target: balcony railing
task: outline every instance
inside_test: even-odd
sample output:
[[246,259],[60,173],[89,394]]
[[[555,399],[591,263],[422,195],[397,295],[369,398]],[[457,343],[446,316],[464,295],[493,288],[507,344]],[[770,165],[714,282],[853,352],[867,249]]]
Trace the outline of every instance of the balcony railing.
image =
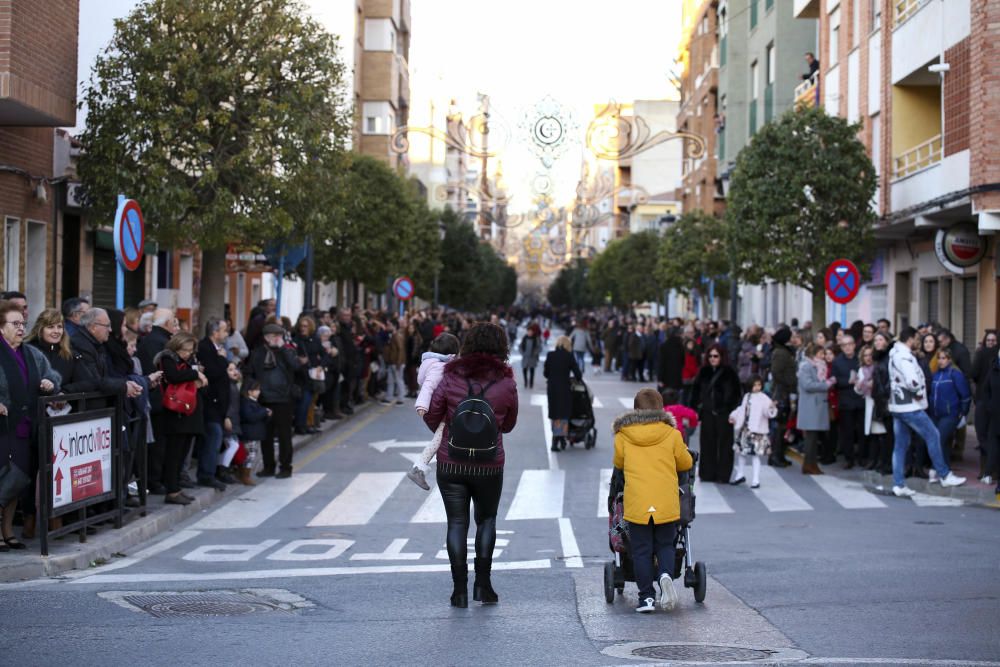
[[796,107],[810,108],[819,106],[819,92],[818,77],[815,75],[809,79],[805,80],[795,88],[794,95],[795,103]]
[[940,134],[924,142],[893,158],[893,175],[895,179],[900,179],[927,168],[941,161],[942,157],[942,138]]
[[914,15],[919,8],[927,1],[925,0],[894,0],[893,9],[894,7],[894,26],[898,26]]

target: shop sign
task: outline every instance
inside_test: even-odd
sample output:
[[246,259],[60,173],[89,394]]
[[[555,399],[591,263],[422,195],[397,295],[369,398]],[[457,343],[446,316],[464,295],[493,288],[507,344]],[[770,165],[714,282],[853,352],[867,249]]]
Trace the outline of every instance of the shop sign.
[[112,417],[103,417],[52,426],[53,459],[52,474],[53,509],[93,497],[113,492],[112,479]]
[[935,240],[935,252],[940,263],[952,273],[963,274],[967,268],[977,265],[985,257],[986,247],[985,239],[979,235],[976,227],[966,223],[957,225],[947,229],[938,230]]

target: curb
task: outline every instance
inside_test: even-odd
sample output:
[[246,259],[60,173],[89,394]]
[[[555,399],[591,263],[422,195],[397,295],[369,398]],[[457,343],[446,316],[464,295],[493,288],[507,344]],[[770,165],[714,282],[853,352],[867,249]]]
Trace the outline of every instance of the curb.
[[[28,549],[20,553],[12,552],[0,554],[0,583],[10,583],[55,576],[74,570],[87,570],[122,554],[132,547],[152,539],[193,516],[213,506],[242,494],[248,488],[241,485],[230,485],[224,493],[207,488],[190,489],[186,492],[196,499],[189,506],[165,505],[161,499],[147,505],[145,518],[137,515],[137,510],[131,510],[137,516],[132,520],[127,514],[125,523],[121,529],[101,527],[96,534],[87,537],[88,542],[80,543],[75,533],[50,542],[50,555],[44,558],[37,553],[37,539],[26,541]],[[355,408],[354,414],[323,428],[319,433],[293,437],[293,451],[299,451],[332,434],[365,413],[374,406],[373,402],[367,401]]]

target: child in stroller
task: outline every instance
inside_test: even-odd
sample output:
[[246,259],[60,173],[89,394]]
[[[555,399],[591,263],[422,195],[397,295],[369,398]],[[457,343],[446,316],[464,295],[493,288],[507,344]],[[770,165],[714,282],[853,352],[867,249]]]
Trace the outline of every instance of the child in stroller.
[[694,457],[686,448],[670,414],[664,412],[662,398],[654,389],[643,389],[637,394],[634,402],[635,410],[619,417],[615,422],[615,457],[609,502],[609,545],[616,559],[605,564],[604,580],[606,601],[613,602],[615,589],[622,594],[625,581],[635,581],[639,589],[638,613],[654,611],[654,568],[658,572],[659,600],[662,609],[672,609],[678,600],[672,581],[680,577],[683,565],[685,587],[695,588],[695,601],[704,601],[706,577],[703,563],[692,563],[689,526],[694,514],[693,477],[688,473],[693,469]]

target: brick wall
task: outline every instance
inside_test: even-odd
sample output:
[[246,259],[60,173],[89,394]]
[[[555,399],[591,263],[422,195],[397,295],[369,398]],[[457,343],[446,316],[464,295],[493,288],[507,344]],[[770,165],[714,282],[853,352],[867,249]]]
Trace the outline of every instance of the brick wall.
[[[717,17],[715,3],[703,3],[701,12],[693,23],[689,47],[688,69],[682,81],[682,98],[684,106],[678,115],[677,128],[702,137],[705,141],[705,156],[698,167],[683,175],[682,206],[684,212],[699,210],[709,213],[721,214],[724,209],[724,203],[715,199],[716,152],[717,138],[715,122],[717,103],[718,70],[711,72],[696,90],[695,83],[711,59],[717,43]],[[707,30],[699,35],[699,27],[706,16],[708,20]],[[703,101],[707,96],[708,104],[703,106]],[[689,166],[696,164],[692,159]]]
[[[1000,56],[1000,0],[982,0],[972,3],[969,53],[975,55],[969,59],[969,123],[971,156],[970,186],[1000,183],[1000,134],[996,130],[1000,117],[1000,70],[996,65]],[[980,193],[974,197],[975,208],[981,210],[1000,210],[1000,193]]]
[[892,151],[891,144],[893,117],[891,75],[892,39],[891,18],[893,14],[893,0],[880,0],[882,9],[881,50],[880,54],[881,62],[881,103],[880,152],[881,156],[879,192],[880,214],[887,215],[891,210]]
[[969,140],[970,128],[969,122],[971,101],[970,96],[970,53],[969,44],[970,38],[967,38],[946,51],[945,60],[950,66],[950,71],[944,76],[944,121],[945,125],[944,154],[946,156],[968,149],[970,144]]

